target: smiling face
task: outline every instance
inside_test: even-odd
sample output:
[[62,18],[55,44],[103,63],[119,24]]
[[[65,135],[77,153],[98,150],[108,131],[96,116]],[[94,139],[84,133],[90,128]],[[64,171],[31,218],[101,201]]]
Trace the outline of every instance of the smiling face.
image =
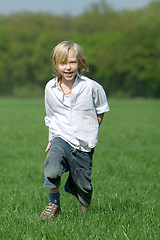
[[77,53],[72,47],[70,50],[69,48],[67,59],[59,63],[58,67],[58,71],[61,78],[61,81],[67,83],[65,82],[71,81],[69,82],[74,82],[78,71],[78,66]]
[[78,71],[81,74],[86,71],[88,71],[88,65],[86,57],[84,52],[82,48],[77,44],[73,42],[69,41],[64,41],[60,43],[54,48],[53,49],[51,53],[52,65],[55,75],[60,81],[66,84],[68,83],[71,86],[73,84],[76,77]]

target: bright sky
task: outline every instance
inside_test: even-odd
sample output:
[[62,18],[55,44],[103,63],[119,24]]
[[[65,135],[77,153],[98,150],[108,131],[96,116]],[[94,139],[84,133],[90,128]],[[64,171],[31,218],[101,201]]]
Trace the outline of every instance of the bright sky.
[[[45,12],[52,13],[57,15],[61,15],[62,14],[67,13],[74,16],[81,14],[85,9],[89,7],[91,3],[97,3],[100,1],[98,0],[48,0],[0,0],[0,14],[9,14],[18,12],[22,11],[41,12]],[[115,10],[132,9],[137,9],[145,6],[149,3],[153,1],[151,0],[106,0]]]

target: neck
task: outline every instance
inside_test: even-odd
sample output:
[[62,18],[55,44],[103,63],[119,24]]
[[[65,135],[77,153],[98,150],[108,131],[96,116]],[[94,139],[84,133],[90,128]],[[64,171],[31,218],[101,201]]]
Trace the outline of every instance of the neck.
[[71,90],[72,87],[75,81],[76,77],[75,78],[75,79],[67,81],[64,79],[60,77],[58,81],[59,83],[60,81],[61,85],[63,85],[64,87],[64,85]]
[[70,81],[66,81],[65,79],[59,78],[58,80],[60,87],[62,90],[65,96],[66,95],[71,95],[71,93],[72,87],[75,81],[75,79]]

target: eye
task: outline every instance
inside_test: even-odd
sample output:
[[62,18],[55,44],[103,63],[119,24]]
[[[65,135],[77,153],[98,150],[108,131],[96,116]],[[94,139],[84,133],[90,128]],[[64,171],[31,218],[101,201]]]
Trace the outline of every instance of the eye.
[[78,61],[72,61],[69,63],[74,64],[78,63],[76,62]]

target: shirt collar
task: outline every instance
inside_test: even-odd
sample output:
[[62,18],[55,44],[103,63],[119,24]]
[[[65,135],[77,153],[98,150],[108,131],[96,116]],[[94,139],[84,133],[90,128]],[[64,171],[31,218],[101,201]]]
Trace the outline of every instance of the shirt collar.
[[[78,83],[78,81],[85,80],[83,77],[83,75],[81,75],[78,71],[75,82],[74,81],[74,85]],[[58,80],[58,76],[57,76],[53,79],[54,81],[52,87],[58,87],[59,85]]]

